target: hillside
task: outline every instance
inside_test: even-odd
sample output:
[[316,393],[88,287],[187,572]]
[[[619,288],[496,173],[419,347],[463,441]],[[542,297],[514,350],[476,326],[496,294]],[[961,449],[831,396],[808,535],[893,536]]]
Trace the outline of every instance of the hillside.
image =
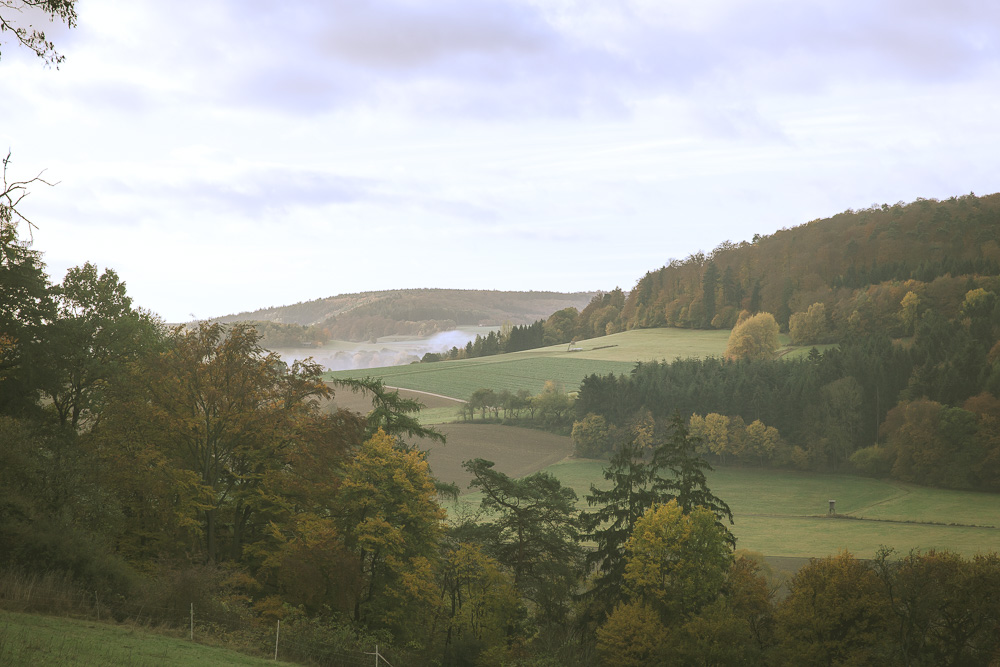
[[630,295],[621,315],[629,327],[671,325],[728,328],[741,310],[772,312],[782,327],[787,329],[791,314],[805,311],[813,303],[822,302],[834,323],[846,330],[850,316],[858,311],[861,325],[879,329],[889,325],[886,310],[899,311],[901,299],[909,290],[924,298],[925,305],[953,318],[966,291],[967,276],[997,276],[1000,272],[1000,193],[982,197],[971,195],[940,201],[921,199],[907,205],[900,203],[843,213],[738,244],[724,243],[707,256],[694,256],[646,275]]
[[[813,304],[823,304],[825,324],[810,343],[842,340],[845,335],[883,331],[894,337],[911,335],[915,317],[931,310],[949,319],[956,317],[967,292],[978,287],[994,291],[1000,277],[1000,194],[981,196],[971,194],[944,200],[925,199],[844,212],[768,235],[755,234],[752,241],[723,242],[709,253],[697,253],[648,272],[627,295],[617,290],[602,295],[571,321],[551,322],[546,331],[558,329],[567,341],[573,336],[584,338],[630,329],[664,327],[730,329],[741,312],[770,312],[787,332],[796,313],[805,314]],[[911,291],[910,311],[905,311],[900,301]]]
[[554,312],[568,308],[583,309],[591,300],[595,293],[524,292],[444,289],[408,289],[344,294],[297,304],[263,309],[215,318],[217,322],[253,321],[273,345],[292,345],[330,340],[363,341],[389,335],[426,336],[460,326],[499,325],[506,323],[521,325],[548,318]]

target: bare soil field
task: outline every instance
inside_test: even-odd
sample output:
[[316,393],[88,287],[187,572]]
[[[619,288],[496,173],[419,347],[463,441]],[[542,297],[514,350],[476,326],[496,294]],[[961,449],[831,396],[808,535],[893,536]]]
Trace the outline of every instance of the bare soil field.
[[[447,436],[447,444],[432,443],[429,447],[429,461],[433,473],[440,481],[457,484],[462,492],[466,492],[471,476],[462,467],[463,461],[475,458],[482,458],[496,463],[495,469],[515,478],[534,473],[562,460],[572,453],[573,446],[570,438],[532,429],[490,424],[471,424],[453,423],[435,427]],[[426,448],[428,443],[420,443]]]
[[[333,383],[329,383],[335,394],[332,402],[334,406],[365,414],[369,413],[372,409],[370,396],[363,392],[355,392],[348,388],[338,386]],[[419,401],[426,408],[458,408],[464,401],[452,398],[424,392],[406,389],[398,389],[401,397]]]

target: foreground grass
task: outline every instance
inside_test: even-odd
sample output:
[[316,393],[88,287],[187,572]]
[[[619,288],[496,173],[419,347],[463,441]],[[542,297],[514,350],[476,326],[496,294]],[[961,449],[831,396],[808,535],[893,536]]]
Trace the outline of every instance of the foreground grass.
[[0,665],[65,665],[78,666],[123,665],[138,666],[185,665],[200,666],[289,664],[250,657],[230,650],[202,645],[188,640],[158,634],[126,625],[113,625],[90,621],[0,611]]
[[383,379],[387,385],[466,399],[478,388],[489,388],[495,391],[527,389],[533,394],[540,393],[548,380],[560,382],[568,392],[576,390],[587,375],[628,374],[637,362],[694,357],[722,356],[730,332],[675,329],[648,329],[630,331],[578,342],[570,346],[562,345],[482,358],[328,373],[329,379],[370,376]]
[[[860,557],[872,557],[883,544],[905,554],[912,549],[947,549],[967,556],[1000,550],[1000,504],[994,494],[944,490],[860,477],[732,467],[723,467],[708,474],[708,483],[713,492],[728,503],[734,514],[735,524],[731,529],[738,539],[738,547],[759,552],[768,556],[799,557],[824,557],[846,549]],[[602,476],[604,461],[572,459],[544,468],[578,493],[580,509],[587,509],[585,498],[592,483],[602,489],[608,486]],[[477,493],[461,497],[463,504],[476,505],[481,498]],[[828,517],[828,502],[836,499],[837,517]]]

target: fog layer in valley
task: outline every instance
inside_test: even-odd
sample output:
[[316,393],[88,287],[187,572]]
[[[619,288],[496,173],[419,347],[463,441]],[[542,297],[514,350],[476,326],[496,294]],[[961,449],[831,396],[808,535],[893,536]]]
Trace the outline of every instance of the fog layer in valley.
[[485,335],[490,331],[497,331],[500,327],[464,327],[452,331],[442,332],[426,338],[419,338],[390,336],[379,338],[375,342],[359,343],[343,341],[332,341],[322,348],[279,348],[274,350],[287,364],[310,357],[330,371],[352,370],[410,364],[418,361],[427,353],[441,353],[449,351],[454,347],[463,348],[478,335]]

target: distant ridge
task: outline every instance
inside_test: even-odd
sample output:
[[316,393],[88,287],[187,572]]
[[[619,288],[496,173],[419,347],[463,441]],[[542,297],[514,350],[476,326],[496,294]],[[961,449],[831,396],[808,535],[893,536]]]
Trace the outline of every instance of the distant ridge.
[[584,309],[597,292],[562,293],[547,291],[501,291],[445,289],[404,289],[343,294],[290,305],[266,308],[214,318],[210,321],[225,323],[244,321],[273,324],[277,327],[260,327],[273,338],[282,332],[292,339],[288,343],[335,339],[360,341],[388,335],[428,335],[462,326],[529,324],[566,308]]

